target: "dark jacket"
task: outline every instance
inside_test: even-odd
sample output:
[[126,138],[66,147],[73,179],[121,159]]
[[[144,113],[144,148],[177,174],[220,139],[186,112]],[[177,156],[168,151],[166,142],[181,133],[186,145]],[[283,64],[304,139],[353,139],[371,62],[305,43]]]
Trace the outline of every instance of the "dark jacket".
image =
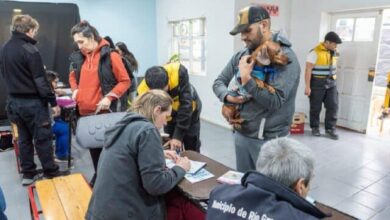
[[164,194],[171,190],[185,176],[185,170],[175,165],[172,169],[165,168],[165,162],[160,135],[158,131],[154,125],[143,117],[135,113],[127,113],[122,120],[110,129],[106,131],[104,148],[99,161],[98,173],[93,193],[85,219],[92,220],[135,219],[139,220],[148,219],[165,219],[166,211],[164,200]]
[[[194,87],[190,83],[187,69],[182,65],[178,63],[170,63],[163,66],[163,68],[167,71],[169,80],[168,81],[168,93],[174,101],[172,108],[171,120],[168,121],[167,126],[165,126],[164,131],[170,134],[171,137],[182,141],[185,135],[194,136],[199,136],[200,128],[200,121],[199,121],[202,105],[201,101]],[[141,95],[150,90],[149,89],[144,78],[141,82],[137,89],[138,95]]]
[[[310,220],[319,219],[327,217],[324,213],[303,198],[287,187],[257,172],[251,171],[244,175],[241,185],[230,185],[226,184],[218,186],[212,191],[210,196],[207,214],[207,219],[213,220],[216,219],[232,220],[253,219],[270,219],[277,220],[281,219],[298,220]],[[246,212],[246,218],[241,217],[244,211]],[[252,215],[252,219],[248,217]]]
[[[241,105],[240,114],[241,118],[245,120],[241,125],[241,130],[236,130],[246,137],[271,139],[288,135],[295,107],[295,99],[300,77],[300,67],[296,56],[291,47],[291,43],[279,34],[274,34],[273,40],[280,43],[282,51],[289,59],[289,64],[282,66],[275,66],[277,74],[273,79],[268,79],[266,82],[276,89],[275,94],[270,93],[267,89],[263,89],[258,87],[254,79],[250,79],[243,87],[253,98]],[[234,55],[218,77],[214,82],[213,87],[213,91],[223,103],[228,93],[228,85],[234,76],[238,71],[238,66],[240,58],[244,55],[248,55],[251,53],[247,48]],[[265,121],[263,126],[261,121]]]
[[2,47],[0,53],[0,69],[6,85],[8,93],[11,97],[34,98],[39,98],[45,100],[53,107],[57,105],[55,95],[51,88],[46,76],[40,53],[39,52],[35,45],[37,41],[22,33],[13,30],[11,38]]

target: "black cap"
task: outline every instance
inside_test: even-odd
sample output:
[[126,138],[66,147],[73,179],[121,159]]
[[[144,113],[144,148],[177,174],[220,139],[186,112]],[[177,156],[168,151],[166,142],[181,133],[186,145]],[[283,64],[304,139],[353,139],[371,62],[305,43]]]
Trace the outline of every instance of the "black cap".
[[334,32],[332,31],[330,32],[325,35],[325,39],[323,40],[328,41],[338,44],[341,44],[342,42],[341,38]]
[[270,18],[269,14],[265,8],[258,6],[250,6],[244,8],[240,10],[238,18],[238,23],[230,33],[231,35],[235,35],[246,30],[250,25],[259,21]]

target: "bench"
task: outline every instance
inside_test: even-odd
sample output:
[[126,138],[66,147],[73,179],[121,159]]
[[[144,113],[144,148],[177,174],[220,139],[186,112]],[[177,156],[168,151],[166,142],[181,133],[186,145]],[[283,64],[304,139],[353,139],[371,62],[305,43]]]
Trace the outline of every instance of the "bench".
[[[40,220],[39,216],[41,213],[45,220],[80,220],[84,219],[92,193],[92,189],[91,188],[82,174],[77,173],[66,176],[58,177],[51,179],[37,181],[34,186],[29,186],[28,191],[31,215],[33,220]],[[42,211],[38,211],[37,204],[38,200]],[[35,188],[36,195],[33,193]]]

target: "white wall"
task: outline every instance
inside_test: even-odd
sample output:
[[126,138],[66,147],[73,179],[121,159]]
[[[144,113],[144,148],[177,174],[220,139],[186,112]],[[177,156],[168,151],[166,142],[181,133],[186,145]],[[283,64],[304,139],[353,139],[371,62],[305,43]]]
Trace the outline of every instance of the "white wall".
[[227,63],[233,54],[233,37],[229,35],[229,31],[233,28],[235,22],[234,7],[234,1],[218,0],[199,0],[195,1],[191,0],[156,0],[157,26],[157,45],[158,63],[162,64],[166,63],[170,56],[169,52],[170,44],[171,27],[168,25],[168,21],[192,18],[205,17],[206,21],[207,34],[206,39],[206,54],[207,64],[206,69],[207,71],[206,76],[190,76],[190,80],[196,89],[203,103],[202,118],[223,126],[227,126],[227,124],[221,115],[221,103],[215,96],[212,90],[212,86],[213,82]]
[[[307,54],[319,41],[323,40],[324,34],[329,31],[329,27],[325,20],[329,18],[329,13],[351,10],[356,10],[374,8],[390,7],[390,0],[328,0],[324,1],[314,0],[293,0],[291,7],[291,32],[290,39],[293,45],[293,48],[297,55],[302,69],[300,84],[298,90],[296,102],[296,111],[305,112],[308,116],[309,108],[309,103],[308,99],[304,94],[304,71],[305,67],[304,67]],[[321,21],[325,21],[325,23],[321,23]]]
[[[290,30],[291,10],[291,1],[289,0],[235,0],[235,22],[237,22],[237,16],[239,11],[243,8],[252,4],[266,4],[275,5],[279,6],[279,15],[277,16],[271,16],[271,30],[276,31],[281,31],[288,37],[290,36],[291,28]],[[242,49],[244,46],[243,42],[240,39],[240,34],[237,34],[234,38],[234,51],[238,51]]]
[[109,35],[113,40],[115,42],[122,41],[126,43],[129,50],[133,52],[140,65],[139,73],[143,74],[148,67],[157,64],[156,44],[156,15],[155,8],[156,0],[99,0],[21,0],[27,2],[72,3],[78,4],[81,19],[89,21],[92,25],[96,27],[102,37]]

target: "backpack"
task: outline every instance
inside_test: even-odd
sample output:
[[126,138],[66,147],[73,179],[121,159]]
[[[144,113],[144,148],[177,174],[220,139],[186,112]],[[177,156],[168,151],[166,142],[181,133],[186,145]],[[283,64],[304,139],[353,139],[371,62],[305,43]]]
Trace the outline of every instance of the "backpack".
[[[112,52],[118,53],[107,45],[102,47],[100,53],[100,57],[98,71],[101,89],[104,96],[109,93],[112,89],[117,83],[117,81],[112,71],[112,66],[110,56]],[[77,50],[72,53],[69,58],[70,62],[70,72],[74,71],[76,76],[76,80],[77,84],[79,83],[82,64],[84,63],[85,58],[81,51]],[[126,110],[128,106],[127,101],[128,97],[128,93],[126,91],[118,100],[114,100],[111,104],[110,108],[113,112],[124,111]],[[124,63],[124,64],[126,68],[126,64]],[[108,72],[109,74],[104,74]],[[127,67],[126,70],[127,72]]]

